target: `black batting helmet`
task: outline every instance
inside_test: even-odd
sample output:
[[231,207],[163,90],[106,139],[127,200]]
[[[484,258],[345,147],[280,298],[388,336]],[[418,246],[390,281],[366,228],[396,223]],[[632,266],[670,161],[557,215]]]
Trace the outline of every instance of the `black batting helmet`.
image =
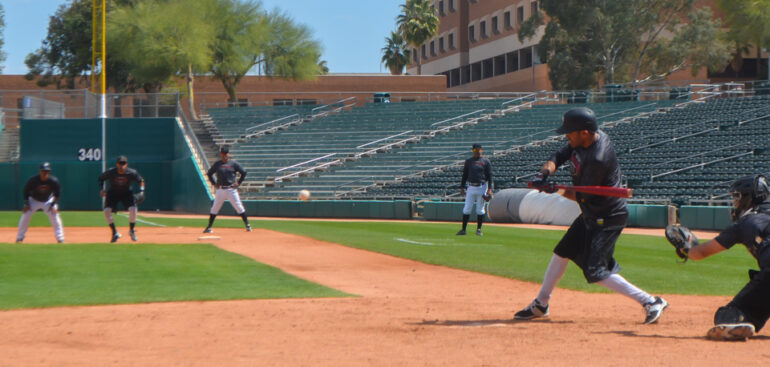
[[557,129],[557,133],[563,134],[583,130],[587,130],[591,132],[594,132],[598,130],[597,120],[594,111],[585,107],[577,107],[579,108],[574,108],[566,112],[563,117],[562,125]]

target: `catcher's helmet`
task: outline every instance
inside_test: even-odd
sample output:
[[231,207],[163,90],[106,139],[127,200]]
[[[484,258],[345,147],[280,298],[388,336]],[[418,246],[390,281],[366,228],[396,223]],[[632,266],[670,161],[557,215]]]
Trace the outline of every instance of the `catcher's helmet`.
[[766,178],[762,175],[743,176],[735,181],[730,185],[729,192],[739,201],[732,212],[733,220],[737,220],[747,211],[757,205],[761,204],[767,200],[770,195],[770,188]]
[[598,130],[597,120],[594,111],[585,107],[577,107],[579,108],[574,108],[566,112],[563,117],[562,125],[555,131],[558,133],[563,134],[581,130],[587,130],[593,132]]

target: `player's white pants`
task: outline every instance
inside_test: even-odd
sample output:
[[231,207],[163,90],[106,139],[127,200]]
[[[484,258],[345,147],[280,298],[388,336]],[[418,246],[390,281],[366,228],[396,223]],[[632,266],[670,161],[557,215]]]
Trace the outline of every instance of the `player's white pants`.
[[476,206],[476,215],[485,215],[485,202],[482,196],[485,195],[488,187],[487,182],[479,186],[468,186],[466,190],[465,204],[463,210],[463,215],[470,215],[472,211],[474,203]]
[[227,199],[235,210],[239,215],[245,212],[245,209],[240,199],[238,192],[236,188],[220,188],[216,189],[214,202],[211,208],[210,213],[215,215],[219,213],[220,210],[224,203],[225,199]]
[[45,202],[38,201],[30,197],[29,202],[30,210],[23,213],[19,221],[17,237],[17,241],[22,241],[25,237],[31,218],[37,210],[42,210],[46,213],[53,228],[55,236],[58,241],[64,241],[64,236],[62,223],[58,213],[59,212],[53,213],[51,207],[54,203],[53,197]]

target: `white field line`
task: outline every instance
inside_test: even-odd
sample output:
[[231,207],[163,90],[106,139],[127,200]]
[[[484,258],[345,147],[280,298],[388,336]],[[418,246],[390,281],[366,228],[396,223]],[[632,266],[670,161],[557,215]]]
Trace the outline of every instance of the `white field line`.
[[[160,224],[139,218],[139,216],[137,216],[136,221],[141,223],[150,225],[158,227],[167,227],[166,225]],[[125,218],[129,218],[129,216],[121,213],[117,215]]]

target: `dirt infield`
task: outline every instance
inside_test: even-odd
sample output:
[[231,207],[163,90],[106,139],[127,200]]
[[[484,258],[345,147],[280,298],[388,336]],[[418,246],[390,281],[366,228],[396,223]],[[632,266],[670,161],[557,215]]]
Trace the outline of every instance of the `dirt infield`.
[[[770,364],[769,338],[761,335],[747,342],[721,343],[707,341],[702,337],[711,324],[713,311],[730,298],[665,295],[671,305],[657,325],[642,325],[643,314],[637,303],[616,294],[593,294],[557,289],[552,300],[550,320],[537,322],[513,322],[513,313],[531,301],[538,289],[536,284],[420,263],[283,233],[261,230],[248,233],[238,229],[220,229],[214,233],[222,238],[212,243],[222,248],[280,268],[296,276],[361,296],[355,298],[189,302],[0,311],[0,366],[270,366],[275,365],[298,366],[571,366],[594,365],[617,366],[722,366],[726,365],[759,366]],[[138,234],[142,242],[170,243],[197,242],[201,230],[185,228],[141,228]],[[105,228],[67,228],[68,243],[108,240],[109,230]],[[53,238],[50,227],[32,228],[26,243],[52,242]],[[0,228],[0,241],[12,242],[16,229]]]

